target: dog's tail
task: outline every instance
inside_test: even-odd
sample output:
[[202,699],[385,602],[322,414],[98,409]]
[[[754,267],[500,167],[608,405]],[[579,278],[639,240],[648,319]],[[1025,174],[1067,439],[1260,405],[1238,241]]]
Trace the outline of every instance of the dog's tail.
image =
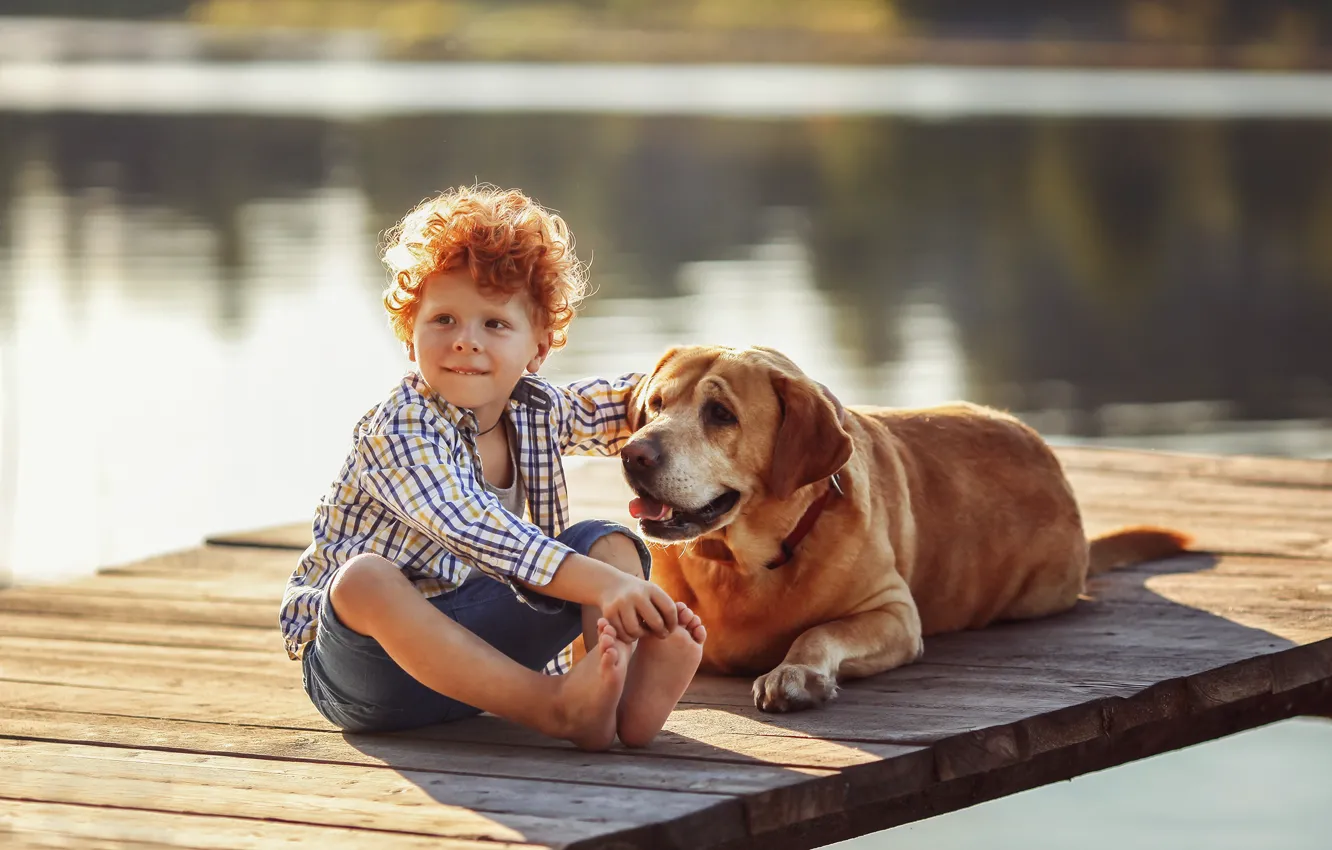
[[1089,540],[1090,556],[1088,574],[1093,575],[1117,568],[1175,555],[1187,550],[1192,541],[1188,535],[1178,531],[1152,526],[1133,526],[1115,530]]

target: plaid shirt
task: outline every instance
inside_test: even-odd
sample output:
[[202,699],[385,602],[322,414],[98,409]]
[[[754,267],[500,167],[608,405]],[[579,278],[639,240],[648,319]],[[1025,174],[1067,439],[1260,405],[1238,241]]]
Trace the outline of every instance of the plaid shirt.
[[526,485],[531,522],[507,512],[484,485],[476,441],[477,423],[472,411],[451,405],[434,393],[419,375],[410,372],[386,401],[367,413],[355,428],[352,448],[329,492],[320,500],[313,524],[314,543],[304,552],[284,594],[280,622],[289,656],[297,659],[300,647],[313,639],[326,588],[337,569],[354,555],[373,552],[397,564],[423,595],[430,598],[458,587],[473,567],[509,585],[524,602],[539,608],[542,600],[525,597],[514,579],[535,587],[546,585],[571,549],[552,539],[568,525],[566,482],[560,458],[561,454],[616,454],[630,435],[626,406],[642,374],[629,374],[614,380],[593,378],[558,387],[532,374],[522,377],[511,396],[508,409],[518,435],[520,471]]

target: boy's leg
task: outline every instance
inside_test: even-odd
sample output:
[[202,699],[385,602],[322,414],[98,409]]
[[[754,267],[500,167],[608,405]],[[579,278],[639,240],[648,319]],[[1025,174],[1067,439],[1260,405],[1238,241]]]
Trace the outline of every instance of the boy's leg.
[[[691,681],[700,663],[706,632],[700,619],[684,605],[679,603],[679,625],[665,638],[646,636],[636,642],[617,716],[617,731],[622,744],[633,747],[646,746],[657,735]],[[650,554],[641,538],[623,526],[605,521],[588,521],[573,527],[560,538],[574,549],[644,579],[650,576]],[[587,605],[583,611],[584,641],[589,648],[596,639],[596,624],[601,612]]]
[[677,602],[678,624],[664,639],[648,635],[640,639],[630,661],[628,672],[617,714],[617,734],[621,742],[627,747],[645,747],[656,737],[690,684],[701,660],[706,631],[700,618],[683,603]]
[[[587,657],[564,677],[548,677],[523,665],[455,621],[417,591],[394,563],[373,555],[361,555],[341,567],[324,602],[346,631],[379,648],[416,682],[459,703],[490,712],[555,737],[565,738],[587,748],[603,748],[613,741],[615,711],[627,667],[627,648],[605,633],[594,642]],[[521,605],[499,583],[485,581],[505,591],[514,605]],[[317,642],[312,666],[319,663]]]

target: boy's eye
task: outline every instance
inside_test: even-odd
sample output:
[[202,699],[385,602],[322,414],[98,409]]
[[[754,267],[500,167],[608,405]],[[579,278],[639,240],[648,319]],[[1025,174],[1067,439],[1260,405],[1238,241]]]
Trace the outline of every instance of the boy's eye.
[[487,326],[496,329],[509,327],[508,323],[499,319],[492,319],[487,322]]
[[443,325],[452,324],[454,321],[453,317],[449,315],[441,315],[436,317],[435,322]]

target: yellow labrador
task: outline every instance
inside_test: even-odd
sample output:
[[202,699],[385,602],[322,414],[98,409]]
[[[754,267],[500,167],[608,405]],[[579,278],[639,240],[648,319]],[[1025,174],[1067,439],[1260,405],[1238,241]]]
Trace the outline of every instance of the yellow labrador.
[[1056,457],[1037,433],[1005,413],[966,403],[914,410],[843,406],[787,358],[774,350],[689,346],[670,349],[636,391],[630,417],[636,433],[622,450],[623,469],[636,497],[630,507],[646,535],[669,545],[655,547],[652,579],[700,614],[709,631],[702,669],[723,673],[761,673],[753,686],[754,703],[765,711],[787,711],[822,705],[836,694],[838,679],[866,676],[911,662],[921,656],[923,635],[982,627],[997,620],[1042,617],[1074,606],[1089,572],[1177,553],[1188,545],[1182,533],[1139,527],[1087,541],[1076,502]]

